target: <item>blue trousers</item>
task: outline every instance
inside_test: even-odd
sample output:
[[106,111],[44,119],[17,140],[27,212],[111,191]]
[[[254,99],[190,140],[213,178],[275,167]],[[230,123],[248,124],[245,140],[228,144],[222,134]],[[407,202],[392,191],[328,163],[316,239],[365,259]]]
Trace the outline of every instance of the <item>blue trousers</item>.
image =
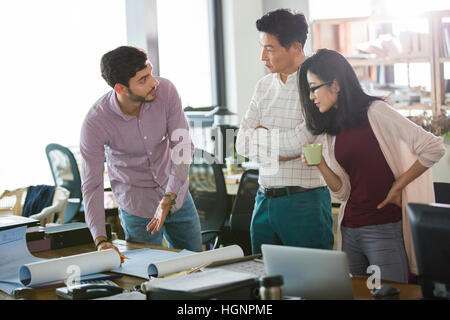
[[313,248],[326,249],[333,249],[334,241],[334,236],[332,230],[331,199],[329,191],[327,187],[323,187],[306,192],[293,194],[275,198],[266,198],[263,192],[259,190],[256,196],[254,209],[251,224],[251,232],[252,254],[261,253],[261,244],[271,244]]
[[164,235],[170,247],[178,249],[185,249],[198,252],[202,251],[201,227],[197,211],[190,193],[188,191],[185,201],[180,209],[173,213],[168,214],[162,227],[159,231],[152,235],[151,232],[146,230],[146,226],[151,220],[151,218],[144,218],[135,216],[119,208],[119,215],[122,227],[127,241],[144,243],[148,244],[162,246],[162,236]]

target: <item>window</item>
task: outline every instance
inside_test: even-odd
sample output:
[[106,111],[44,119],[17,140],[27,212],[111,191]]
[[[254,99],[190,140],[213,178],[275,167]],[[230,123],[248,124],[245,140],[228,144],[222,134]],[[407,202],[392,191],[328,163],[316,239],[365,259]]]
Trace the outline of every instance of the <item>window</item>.
[[100,59],[105,52],[127,43],[125,12],[125,0],[79,0],[75,1],[43,0],[38,1],[30,0],[16,1],[0,1],[0,28],[2,32],[2,48],[0,61],[2,97],[0,106],[2,120],[0,128],[1,139],[0,178],[0,190],[28,186],[34,184],[54,184],[45,154],[45,146],[53,142],[68,146],[77,146],[79,142],[81,125],[88,110],[97,100],[110,89],[100,75]]
[[157,15],[159,72],[161,76],[167,78],[173,82],[177,88],[181,97],[183,107],[189,106],[194,107],[207,107],[215,105],[223,105],[222,92],[217,92],[225,90],[221,86],[223,74],[221,67],[221,47],[216,45],[221,43],[221,33],[217,33],[217,29],[221,29],[220,21],[221,9],[221,1],[215,0],[157,0]]
[[210,41],[209,31],[208,8],[207,0],[159,0],[157,4],[158,30],[159,63],[160,75],[172,81],[175,85],[182,99],[183,107],[187,106],[200,107],[213,105],[212,99]]

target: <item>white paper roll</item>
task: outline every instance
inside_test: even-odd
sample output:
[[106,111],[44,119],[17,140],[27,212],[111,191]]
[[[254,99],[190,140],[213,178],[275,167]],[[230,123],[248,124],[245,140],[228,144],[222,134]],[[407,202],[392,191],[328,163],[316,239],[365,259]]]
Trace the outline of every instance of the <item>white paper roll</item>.
[[222,260],[237,258],[244,256],[243,250],[237,245],[232,245],[226,247],[194,254],[154,263],[149,265],[148,270],[149,277],[160,277],[169,274],[186,270],[200,266],[204,264]]
[[19,277],[22,284],[28,286],[32,286],[57,281],[62,281],[73,275],[78,271],[80,272],[79,276],[80,276],[107,271],[120,266],[121,260],[119,255],[115,249],[109,249],[108,250],[98,251],[59,258],[32,263],[23,265],[20,269],[19,273]]

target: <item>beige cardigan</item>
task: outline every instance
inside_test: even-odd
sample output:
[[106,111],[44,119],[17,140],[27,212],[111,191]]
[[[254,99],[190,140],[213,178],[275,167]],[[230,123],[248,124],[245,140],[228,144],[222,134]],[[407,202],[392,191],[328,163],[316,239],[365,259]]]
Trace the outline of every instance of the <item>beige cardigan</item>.
[[[423,166],[430,167],[444,155],[445,151],[442,138],[433,135],[404,117],[383,101],[374,101],[368,111],[368,117],[370,124],[386,160],[396,179],[411,167],[414,162],[418,159]],[[427,170],[403,189],[402,196],[402,206],[403,238],[411,272],[418,273],[410,228],[405,206],[408,202],[431,203],[435,201],[431,170]],[[349,177],[345,171],[336,161],[334,150],[335,135],[323,134],[318,139],[323,145],[324,158],[331,169],[341,178],[342,188],[336,192],[331,192],[332,196],[342,201],[338,217],[337,246],[338,250],[342,250],[342,237],[340,227],[342,222],[346,204],[351,192]]]

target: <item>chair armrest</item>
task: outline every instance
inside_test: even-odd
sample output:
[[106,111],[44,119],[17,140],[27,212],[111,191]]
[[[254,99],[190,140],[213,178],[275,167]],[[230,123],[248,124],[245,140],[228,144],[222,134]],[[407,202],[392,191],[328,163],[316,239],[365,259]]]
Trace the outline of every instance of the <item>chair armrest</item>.
[[46,222],[54,222],[52,221],[43,221],[47,219],[52,216],[51,215],[55,213],[59,213],[58,223],[63,223],[64,214],[68,201],[68,199],[70,192],[64,188],[58,187],[55,190],[55,192],[52,205],[43,209],[40,213],[36,214],[30,216],[30,218],[35,219],[42,221]]
[[212,233],[216,233],[217,235],[221,235],[221,232],[223,231],[219,230],[204,230],[206,231],[201,231],[201,234],[202,236],[205,235]]
[[221,230],[205,230],[200,232],[202,236],[213,233],[217,234],[216,235],[216,237],[214,243],[212,247],[212,249],[217,249],[219,246],[220,242],[219,240],[221,236],[222,232]]
[[30,216],[30,218],[42,221],[43,220],[49,217],[51,214],[60,212],[62,210],[62,206],[61,203],[57,203],[57,204],[44,208],[40,213],[36,214]]

